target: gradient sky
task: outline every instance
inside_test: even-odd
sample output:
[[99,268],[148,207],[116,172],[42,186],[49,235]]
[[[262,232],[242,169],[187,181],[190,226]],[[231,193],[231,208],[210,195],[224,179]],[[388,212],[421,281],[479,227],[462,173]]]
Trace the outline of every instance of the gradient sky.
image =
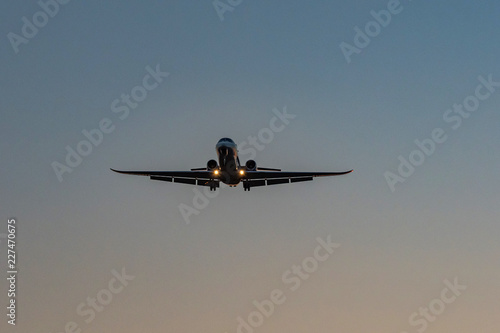
[[[499,3],[495,1],[401,1],[401,10],[348,64],[339,46],[343,42],[354,44],[355,30],[373,20],[370,11],[386,9],[389,1],[243,1],[220,19],[211,1],[70,1],[15,53],[7,34],[22,35],[23,17],[31,18],[42,8],[35,1],[19,3],[9,1],[0,3],[1,49],[0,213],[1,270],[6,272],[6,222],[11,216],[18,220],[18,315],[16,328],[6,323],[7,283],[0,283],[1,332],[63,332],[68,322],[75,322],[82,332],[184,332],[237,333],[239,315],[246,320],[255,308],[252,301],[268,299],[273,289],[283,290],[286,300],[253,332],[416,332],[424,326],[409,323],[412,314],[438,301],[447,281],[457,280],[468,288],[426,327],[425,332],[498,332],[500,305],[499,241],[500,87],[454,131],[443,119],[445,111],[474,93],[481,75],[500,82]],[[228,136],[240,144],[269,126],[275,108],[297,116],[256,155],[257,165],[295,171],[355,171],[349,175],[296,184],[251,189],[221,187],[220,194],[186,224],[179,210],[181,204],[192,206],[195,187],[115,174],[108,168],[182,170],[204,166],[214,155],[217,139]],[[407,159],[419,140],[430,138],[433,128],[442,128],[448,137],[404,183],[398,183],[392,193],[383,175],[386,171],[397,173],[400,155]],[[81,131],[95,129],[105,117],[116,127],[60,183],[50,163],[64,163],[67,145],[74,149],[84,137]],[[318,238],[328,238],[342,245],[292,292],[281,275],[313,254]],[[110,108],[113,101],[142,83],[148,70],[157,66],[170,74],[123,120]],[[87,324],[76,308],[108,287],[115,269],[136,277]]]

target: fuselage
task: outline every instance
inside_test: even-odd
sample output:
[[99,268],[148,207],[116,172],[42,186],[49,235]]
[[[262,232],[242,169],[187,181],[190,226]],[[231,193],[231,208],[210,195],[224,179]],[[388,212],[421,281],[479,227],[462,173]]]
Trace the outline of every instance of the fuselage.
[[240,172],[241,168],[238,156],[237,146],[233,140],[229,138],[221,138],[216,145],[216,149],[218,157],[220,170],[219,171],[219,179],[224,183],[230,185],[236,185],[240,182],[241,178]]

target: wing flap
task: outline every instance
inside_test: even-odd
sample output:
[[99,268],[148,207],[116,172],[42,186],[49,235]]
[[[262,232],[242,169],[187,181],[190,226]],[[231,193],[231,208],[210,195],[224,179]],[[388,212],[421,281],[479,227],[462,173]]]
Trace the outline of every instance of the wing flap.
[[154,176],[150,176],[151,181],[152,180],[156,180],[165,181],[172,182],[172,177],[162,177]]
[[291,182],[289,178],[278,178],[276,179],[268,179],[267,181],[267,185],[283,184]]
[[197,181],[197,185],[202,186],[207,186],[207,187],[212,185],[217,188],[221,187],[220,186],[220,181],[216,180],[211,181],[211,180],[198,179]]
[[173,178],[173,181],[176,183],[188,184],[192,185],[196,185],[197,180],[196,179],[182,178]]
[[291,183],[307,181],[312,181],[313,179],[313,177],[299,177],[297,178],[291,178]]
[[213,180],[213,181],[206,179],[197,179],[179,178],[159,176],[150,176],[151,181],[152,180],[157,180],[171,182],[186,184],[192,185],[207,186],[211,186],[211,182],[214,187],[219,188],[221,183],[217,180]]
[[247,181],[246,181],[249,186],[252,187],[266,186],[266,181],[264,180],[249,180]]

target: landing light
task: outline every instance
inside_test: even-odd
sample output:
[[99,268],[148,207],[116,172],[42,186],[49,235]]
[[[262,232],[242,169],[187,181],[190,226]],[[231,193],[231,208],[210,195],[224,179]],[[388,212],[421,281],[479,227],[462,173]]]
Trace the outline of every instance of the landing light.
[[244,175],[245,173],[245,171],[243,170],[241,170],[239,171],[240,175]]
[[218,175],[219,173],[218,169],[217,171],[216,169],[214,172],[215,175]]

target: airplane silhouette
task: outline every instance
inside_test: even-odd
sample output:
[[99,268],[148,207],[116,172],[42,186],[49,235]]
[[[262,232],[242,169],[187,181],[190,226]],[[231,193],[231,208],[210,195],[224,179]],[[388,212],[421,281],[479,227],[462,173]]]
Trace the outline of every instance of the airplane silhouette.
[[112,169],[111,170],[118,173],[134,175],[148,176],[153,180],[157,180],[201,186],[209,186],[211,191],[217,189],[222,182],[232,187],[236,187],[241,181],[245,191],[249,191],[251,187],[311,181],[314,177],[335,176],[347,174],[354,170],[342,172],[284,172],[279,169],[257,167],[255,160],[248,160],[244,166],[241,166],[238,155],[237,146],[233,140],[229,138],[221,138],[216,145],[219,163],[215,160],[209,160],[206,167],[191,169],[191,171],[123,171]]

